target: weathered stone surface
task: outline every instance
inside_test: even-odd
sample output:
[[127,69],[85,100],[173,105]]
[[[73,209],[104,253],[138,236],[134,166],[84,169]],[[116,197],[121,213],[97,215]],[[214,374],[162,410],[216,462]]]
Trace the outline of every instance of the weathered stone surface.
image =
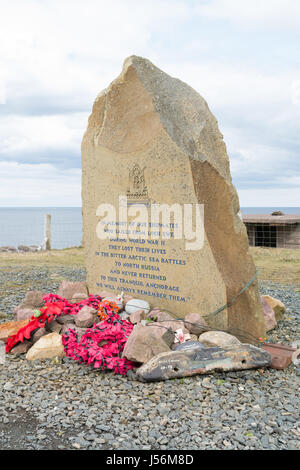
[[147,318],[153,319],[155,321],[161,322],[169,320],[174,320],[174,316],[173,318],[168,312],[162,311],[159,309],[157,308],[152,310],[147,314]]
[[71,301],[71,303],[78,303],[87,298],[88,298],[88,297],[87,293],[75,293],[72,298]]
[[49,331],[45,330],[47,329],[43,327],[44,328],[40,328],[35,331],[31,338],[31,340],[33,344],[37,342],[41,337],[49,334]]
[[75,321],[76,315],[61,315],[59,316],[58,316],[56,321],[61,324],[63,325],[67,323],[75,323]]
[[206,322],[202,316],[198,313],[188,313],[185,317],[185,326],[187,330],[191,333],[196,335],[200,335],[202,333],[206,330],[208,326]]
[[136,311],[129,316],[129,319],[132,324],[140,323],[142,319],[143,320],[146,319],[146,314],[144,310],[142,309]]
[[277,326],[277,322],[276,320],[274,311],[267,301],[262,297],[261,296],[261,301],[263,309],[264,317],[266,332],[273,330]]
[[24,340],[24,341],[19,343],[11,349],[10,353],[16,355],[18,355],[26,353],[32,347],[32,343],[30,341]]
[[198,336],[193,334],[190,334],[190,340],[187,341],[194,341],[194,342],[198,341]]
[[83,295],[83,294],[88,295],[88,292],[87,287],[85,282],[72,282],[64,280],[63,280],[60,286],[58,291],[58,295],[65,299],[66,299],[70,302],[78,302],[78,299],[73,300],[74,295],[78,294]]
[[25,319],[26,320],[8,322],[1,324],[0,325],[0,340],[5,341],[6,341],[8,337],[15,335],[18,331],[21,328],[28,324],[29,320]]
[[157,327],[142,326],[141,324],[134,325],[134,327],[125,345],[122,356],[132,361],[140,363],[144,363],[153,357],[163,352],[170,351],[170,348],[164,340],[164,338],[167,338],[168,332],[162,330]]
[[43,299],[44,294],[40,291],[28,291],[25,296],[25,298],[23,302],[19,305],[14,308],[14,317],[16,321],[17,321],[28,318],[25,313],[24,310],[28,310],[40,309],[45,303]]
[[138,378],[148,381],[154,381],[163,380],[199,374],[205,374],[215,370],[220,371],[229,371],[267,367],[271,365],[271,355],[266,351],[252,345],[242,344],[231,349],[223,349],[218,347],[166,352],[154,357],[136,371]]
[[188,331],[185,327],[184,322],[179,320],[165,320],[167,321],[155,322],[156,325],[161,327],[163,328],[167,328],[175,332],[181,329],[184,334],[187,334],[188,332]]
[[16,311],[15,316],[15,320],[18,321],[29,319],[33,316],[34,312],[34,310],[30,308],[18,308]]
[[281,320],[282,320],[286,310],[285,306],[280,300],[268,295],[265,295],[261,296],[270,306],[273,309],[275,316],[277,322]]
[[64,324],[62,329],[61,331],[61,335],[67,334],[65,333],[70,329],[72,329],[77,335],[77,336],[79,340],[82,336],[82,335],[86,333],[86,328],[81,328],[76,326],[76,325],[72,323],[66,324]]
[[80,328],[87,328],[92,327],[95,322],[96,324],[99,319],[96,310],[91,307],[87,306],[85,306],[76,314],[75,319],[75,324]]
[[201,343],[197,341],[185,341],[187,342],[177,344],[176,343],[172,349],[176,351],[186,350],[197,349],[201,349],[205,348],[204,344]]
[[32,360],[52,358],[57,357],[65,357],[64,349],[61,338],[60,334],[54,332],[44,336],[39,339],[29,350],[26,355],[26,360]]
[[131,314],[136,312],[137,311],[142,310],[146,313],[144,314],[148,314],[150,310],[150,306],[148,302],[140,299],[132,299],[126,303],[125,309],[126,313]]
[[43,299],[44,294],[40,291],[28,291],[25,296],[24,304],[29,306],[33,308],[41,308],[45,303]]
[[53,321],[46,325],[45,329],[49,332],[53,332],[60,333],[62,329],[62,324],[61,324],[55,320],[53,320]]
[[208,331],[206,332],[201,334],[198,339],[201,343],[208,347],[213,347],[217,346],[219,347],[226,348],[241,344],[239,340],[236,337],[225,332],[219,331]]
[[[125,60],[122,73],[96,98],[82,145],[83,244],[85,248],[88,287],[92,293],[101,286],[100,275],[108,276],[116,268],[116,255],[121,263],[120,272],[114,275],[109,283],[117,292],[125,279],[130,280],[130,273],[136,273],[139,284],[130,286],[127,293],[139,295],[150,303],[159,301],[161,308],[170,311],[180,318],[191,312],[200,312],[210,326],[220,329],[239,329],[258,337],[263,336],[265,332],[262,308],[259,299],[257,281],[253,282],[237,299],[231,307],[209,317],[206,315],[231,301],[255,274],[256,269],[250,253],[246,229],[239,215],[240,208],[237,193],[232,183],[226,147],[216,121],[204,99],[189,86],[158,69],[149,61],[140,57],[133,56]],[[142,244],[119,240],[112,234],[114,247],[112,254],[109,247],[113,241],[97,237],[101,228],[100,217],[96,214],[100,204],[109,204],[118,209],[120,196],[126,196],[129,202],[136,200],[147,208],[149,221],[151,203],[173,205],[204,204],[204,245],[198,249],[187,249],[185,239],[173,237],[165,240],[162,246],[162,232],[156,245],[145,243],[145,248],[158,250],[138,252]],[[156,288],[146,286],[149,280],[144,276],[150,273],[152,268],[157,268],[165,280],[156,282]],[[135,263],[127,277],[122,274],[127,267],[125,263]],[[130,259],[131,250],[143,259]],[[145,230],[151,230],[149,223]]]

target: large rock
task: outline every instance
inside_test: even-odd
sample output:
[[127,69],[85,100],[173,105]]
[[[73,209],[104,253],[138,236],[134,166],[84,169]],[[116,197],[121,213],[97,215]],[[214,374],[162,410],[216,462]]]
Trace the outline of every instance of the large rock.
[[[259,297],[257,280],[253,281],[231,306],[213,315],[207,316],[230,302],[255,275],[256,269],[250,253],[246,229],[241,219],[238,195],[232,183],[226,147],[216,121],[204,99],[188,85],[171,77],[144,58],[133,56],[125,60],[122,73],[96,98],[82,145],[83,244],[85,248],[88,287],[91,292],[104,288],[118,292],[122,290],[151,304],[158,302],[161,309],[170,311],[180,318],[191,312],[199,312],[210,326],[219,329],[239,329],[257,337],[263,336],[265,332],[264,319]],[[136,240],[129,227],[115,224],[113,210],[119,213],[119,197],[126,209],[126,198],[130,211],[141,208],[148,218],[140,231],[153,234],[151,240]],[[168,221],[161,226],[152,224],[151,212],[152,202],[175,207],[177,211],[174,227]],[[197,237],[188,232],[188,222],[195,219],[199,204],[204,205],[204,243],[201,242],[203,216],[199,218]],[[107,219],[110,231],[103,232],[105,209],[101,204],[111,204],[112,210]],[[174,230],[183,225],[184,238]],[[121,237],[117,238],[119,230],[114,233],[113,227],[121,228]],[[189,217],[187,203],[193,211],[193,217]],[[198,243],[190,244],[194,237]],[[181,217],[182,210],[186,218]]]
[[58,295],[72,303],[75,303],[79,301],[78,296],[74,298],[73,298],[76,294],[80,294],[80,299],[85,299],[88,294],[88,292],[87,287],[85,282],[72,282],[64,280],[63,280],[60,285],[58,291]]
[[241,343],[236,337],[225,332],[219,331],[208,331],[204,333],[202,333],[199,337],[199,341],[203,344],[208,347],[214,347],[216,346],[224,348],[232,347],[236,345],[240,345]]
[[26,355],[26,359],[29,360],[45,359],[57,357],[64,357],[65,355],[64,348],[62,342],[62,338],[60,334],[54,332],[47,335],[41,337],[29,350]]
[[285,305],[278,299],[274,298],[271,296],[267,295],[264,295],[260,297],[268,303],[271,308],[273,309],[277,323],[280,319],[281,321],[286,311]]
[[125,345],[122,356],[134,362],[140,363],[144,363],[148,361],[153,357],[160,353],[170,351],[170,348],[164,340],[169,341],[168,338],[169,332],[168,332],[157,327],[143,326],[137,323],[134,327]]
[[267,301],[262,297],[261,296],[261,301],[263,309],[265,324],[266,333],[267,332],[272,330],[277,327],[277,323],[274,311]]

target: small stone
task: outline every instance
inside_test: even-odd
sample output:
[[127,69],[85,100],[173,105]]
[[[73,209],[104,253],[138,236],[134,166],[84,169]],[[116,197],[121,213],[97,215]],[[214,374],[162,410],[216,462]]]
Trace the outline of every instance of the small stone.
[[88,295],[87,287],[85,282],[72,282],[64,280],[63,280],[59,287],[58,294],[58,295],[64,299],[68,300],[69,302],[73,302],[73,298],[75,294],[83,294]]
[[75,324],[80,328],[87,328],[92,327],[94,323],[97,323],[98,319],[97,313],[96,310],[91,307],[87,306],[84,306],[78,313],[75,317]]
[[286,307],[285,306],[280,300],[273,297],[269,295],[264,295],[260,297],[263,298],[269,305],[273,310],[274,311],[276,322],[281,321],[286,311]]
[[29,308],[18,308],[15,312],[15,320],[18,321],[29,319],[34,315],[34,310]]
[[266,328],[266,332],[273,330],[277,326],[277,322],[276,320],[274,311],[267,301],[262,297],[261,298],[261,302],[263,310],[264,316],[265,326]]
[[150,306],[148,302],[140,299],[132,299],[126,303],[125,309],[126,313],[127,313],[130,315],[141,309],[144,310],[145,313],[148,314],[150,310]]
[[208,347],[213,347],[217,346],[223,348],[229,348],[236,345],[240,345],[241,344],[239,340],[234,336],[224,332],[220,331],[208,331],[204,333],[202,333],[199,337],[199,341],[203,344]]
[[78,339],[80,339],[86,332],[86,328],[80,328],[75,325],[76,324],[70,323],[66,323],[68,324],[64,324],[62,329],[61,331],[61,335],[63,335],[67,333],[69,329],[72,329],[77,335]]
[[125,311],[123,313],[122,311],[119,315],[120,319],[123,320],[128,320],[130,318],[130,314],[129,316]]
[[152,310],[147,314],[147,318],[151,319],[157,322],[163,322],[168,320],[172,320],[171,321],[175,318],[168,313],[157,308],[156,308]]
[[32,361],[32,360],[53,358],[56,357],[64,357],[65,355],[64,348],[62,343],[61,336],[57,333],[51,333],[44,336],[39,339],[29,350],[26,355],[26,359]]
[[10,353],[16,355],[27,353],[27,351],[31,348],[32,344],[30,341],[24,340],[24,341],[19,343],[11,349]]
[[71,315],[65,314],[67,315],[59,315],[56,320],[59,323],[63,325],[69,323],[69,324],[71,323],[75,324],[75,321],[76,315]]
[[18,306],[14,308],[14,312],[15,318],[17,321],[19,314],[18,316],[18,311],[21,310],[28,309],[32,310],[42,308],[45,303],[43,299],[43,295],[45,295],[40,291],[28,291],[25,296],[25,298],[23,302]]
[[14,385],[10,382],[9,381],[5,383],[3,387],[3,390],[6,391],[10,391],[14,390]]
[[185,319],[185,326],[188,331],[193,334],[197,335],[197,336],[204,332],[208,327],[207,323],[206,323],[204,318],[198,313],[190,313],[185,316],[184,321]]
[[174,333],[178,330],[182,330],[182,331],[184,335],[188,333],[188,331],[185,327],[185,325],[183,321],[174,319],[172,320],[168,320],[160,322],[155,322],[155,325],[162,328],[168,329],[174,332]]
[[81,292],[83,293],[75,293],[72,298],[71,301],[71,303],[79,303],[83,300],[87,299],[88,297],[88,296],[86,292]]
[[39,329],[33,333],[31,340],[32,340],[32,344],[36,343],[40,338],[50,333],[44,327]]
[[144,310],[142,309],[136,311],[129,316],[129,319],[132,324],[136,324],[141,322],[141,320],[145,320],[146,318],[146,314]]
[[62,329],[62,325],[55,320],[53,320],[53,321],[46,325],[45,329],[49,332],[53,332],[60,333]]

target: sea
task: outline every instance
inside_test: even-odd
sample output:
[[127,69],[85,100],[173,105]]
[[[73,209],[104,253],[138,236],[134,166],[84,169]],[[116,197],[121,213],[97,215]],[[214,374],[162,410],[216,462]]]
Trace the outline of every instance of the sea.
[[[82,218],[81,207],[0,207],[0,246],[10,246],[17,247],[20,245],[39,245],[43,242],[44,236],[44,221],[46,213],[51,215],[51,247],[54,249],[60,249],[82,245]],[[300,214],[300,207],[241,207],[242,214],[271,214],[274,210],[279,210],[286,214]]]

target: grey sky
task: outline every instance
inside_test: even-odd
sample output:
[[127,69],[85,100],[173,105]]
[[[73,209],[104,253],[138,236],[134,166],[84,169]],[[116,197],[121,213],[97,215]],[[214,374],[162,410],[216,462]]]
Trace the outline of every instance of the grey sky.
[[300,100],[300,2],[293,0],[271,0],[244,2],[237,0],[142,0],[79,0],[0,0],[1,13],[0,22],[0,205],[80,206],[80,144],[95,97],[104,88],[120,73],[123,61],[128,56],[134,54],[146,57],[166,72],[188,83],[204,97],[218,120],[229,154],[233,181],[237,188],[242,206],[300,206],[299,136]]

